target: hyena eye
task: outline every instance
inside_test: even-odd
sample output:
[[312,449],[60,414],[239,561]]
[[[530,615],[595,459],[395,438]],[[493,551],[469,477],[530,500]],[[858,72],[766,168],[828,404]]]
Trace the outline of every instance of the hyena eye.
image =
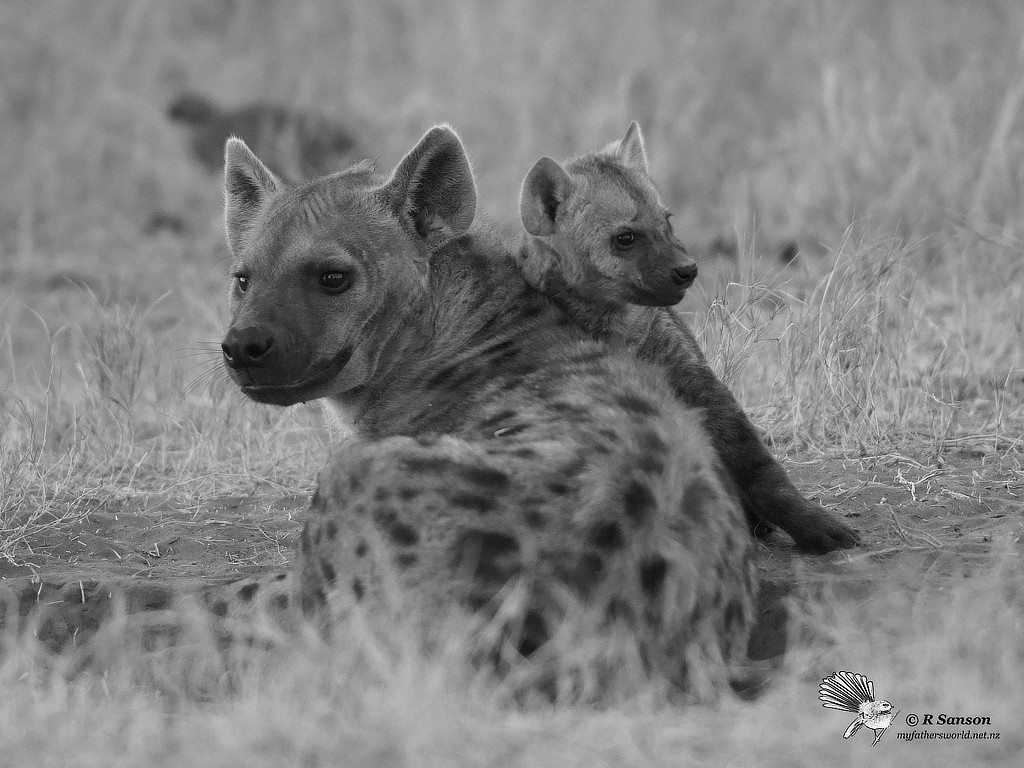
[[629,249],[635,245],[637,238],[635,233],[627,230],[616,234],[613,239],[615,246],[621,249]]
[[245,276],[239,275],[235,277],[236,285],[237,289],[239,293],[245,293],[249,286],[249,278]]
[[324,272],[320,277],[319,282],[321,287],[325,293],[336,295],[347,291],[351,286],[351,278],[349,273],[336,271]]

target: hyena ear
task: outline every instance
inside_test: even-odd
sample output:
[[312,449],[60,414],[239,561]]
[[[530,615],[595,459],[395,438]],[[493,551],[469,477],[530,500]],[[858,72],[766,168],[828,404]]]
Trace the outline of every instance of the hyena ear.
[[265,208],[270,198],[282,188],[282,183],[252,152],[240,138],[232,137],[227,140],[225,151],[225,215],[228,244],[233,253],[237,253],[253,230],[257,217]]
[[573,189],[572,179],[559,163],[548,157],[543,157],[535,163],[526,176],[521,190],[520,209],[522,223],[529,234],[537,236],[549,236],[555,232],[556,222],[559,207],[566,202]]
[[386,205],[405,222],[409,223],[422,239],[433,245],[466,232],[472,223],[476,206],[476,189],[471,168],[461,141],[450,127],[442,125],[431,128],[397,166],[390,179],[381,190]]
[[641,129],[638,123],[634,120],[630,125],[624,137],[619,143],[616,154],[622,161],[626,165],[647,174],[648,166],[645,144]]

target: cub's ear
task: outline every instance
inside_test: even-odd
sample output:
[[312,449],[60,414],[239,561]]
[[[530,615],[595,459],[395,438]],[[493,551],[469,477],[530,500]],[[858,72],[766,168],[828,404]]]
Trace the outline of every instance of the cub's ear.
[[265,208],[271,197],[283,187],[282,183],[252,152],[240,138],[232,137],[227,140],[225,151],[225,218],[228,243],[232,253],[237,253],[251,234],[258,216]]
[[529,171],[523,183],[520,202],[520,212],[523,225],[529,234],[539,236],[548,236],[554,234],[559,207],[566,202],[573,189],[572,179],[559,163],[548,157],[542,157]]
[[471,168],[462,143],[454,131],[446,125],[432,127],[395,168],[391,178],[380,191],[386,206],[414,229],[420,238],[433,245],[466,232],[472,223],[476,206],[476,189]]
[[623,139],[619,142],[616,154],[625,165],[648,174],[648,165],[644,139],[639,124],[634,120],[630,125]]

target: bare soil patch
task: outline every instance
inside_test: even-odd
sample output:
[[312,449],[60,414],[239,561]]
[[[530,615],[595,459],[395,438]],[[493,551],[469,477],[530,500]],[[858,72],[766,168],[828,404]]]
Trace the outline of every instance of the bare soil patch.
[[[971,450],[948,455],[940,467],[910,456],[891,455],[856,458],[803,458],[787,465],[801,490],[849,521],[862,533],[863,541],[858,549],[815,557],[798,554],[785,534],[772,533],[757,548],[763,578],[762,621],[750,648],[753,658],[776,658],[785,649],[787,613],[782,602],[790,594],[827,594],[858,603],[901,591],[915,593],[926,586],[942,589],[944,581],[964,578],[991,561],[998,542],[1024,531],[1024,474],[1018,461]],[[215,496],[177,506],[171,502],[100,499],[77,522],[59,527],[40,526],[24,543],[25,558],[21,564],[0,563],[0,585],[16,602],[21,621],[39,611],[41,620],[37,634],[53,649],[83,642],[109,614],[117,595],[131,611],[164,608],[177,594],[286,566],[309,498],[306,494],[265,493],[252,496]]]

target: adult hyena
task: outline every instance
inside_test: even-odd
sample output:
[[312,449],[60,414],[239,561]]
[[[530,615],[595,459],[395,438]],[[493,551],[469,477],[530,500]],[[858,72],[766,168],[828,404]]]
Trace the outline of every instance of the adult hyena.
[[506,243],[483,232],[467,233],[475,211],[475,187],[462,145],[450,128],[430,130],[383,183],[362,167],[291,188],[280,183],[239,140],[228,142],[226,171],[228,240],[233,254],[232,320],[223,342],[224,361],[242,392],[256,401],[283,406],[324,397],[352,416],[359,436],[340,446],[323,471],[300,541],[295,578],[302,608],[329,624],[359,605],[382,605],[392,576],[428,614],[454,604],[499,624],[521,652],[535,652],[568,633],[595,642],[622,637],[658,673],[704,695],[723,680],[729,663],[742,657],[754,614],[755,573],[742,510],[720,481],[720,468],[696,413],[680,404],[658,370],[584,333],[565,312],[524,281]]

